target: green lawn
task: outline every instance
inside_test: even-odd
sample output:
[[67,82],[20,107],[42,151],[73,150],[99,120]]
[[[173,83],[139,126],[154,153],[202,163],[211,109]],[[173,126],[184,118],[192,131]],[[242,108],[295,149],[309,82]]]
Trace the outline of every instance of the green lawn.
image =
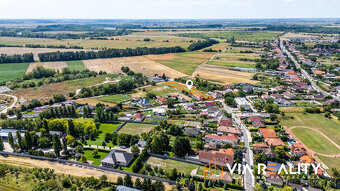
[[187,52],[183,53],[176,53],[173,59],[169,60],[154,60],[164,65],[169,67],[186,74],[189,75],[193,73],[197,66],[209,59],[211,58],[214,53],[199,52]]
[[70,70],[74,70],[79,71],[85,70],[86,68],[82,61],[80,60],[76,61],[67,61],[67,65]]
[[123,102],[129,100],[131,97],[129,95],[123,94],[115,94],[117,95],[112,95],[99,98],[97,99],[100,101],[108,102],[113,103]]
[[251,68],[255,68],[255,65],[251,63],[240,62],[236,62],[230,61],[232,62],[226,61],[219,61],[213,60],[215,61],[210,61],[206,64],[217,65],[221,66],[236,67]]
[[293,113],[286,113],[286,116],[292,116],[295,118],[293,119],[281,120],[280,125],[289,127],[296,126],[305,126],[313,128],[319,130],[324,133],[324,134],[330,138],[339,145],[340,145],[340,122],[333,119],[330,119],[326,118],[321,114],[313,114]]
[[111,150],[98,149],[98,155],[94,156],[92,154],[95,149],[96,148],[84,148],[84,155],[85,155],[87,160],[92,161],[93,161],[92,164],[95,165],[99,165],[102,163],[100,162],[110,151]]
[[291,131],[309,148],[314,151],[319,153],[333,155],[331,154],[336,154],[340,153],[340,150],[330,142],[327,139],[317,132],[309,129],[303,128],[296,128]]
[[334,168],[340,169],[340,158],[338,157],[326,157],[318,155],[317,155],[322,162],[326,164],[329,169],[325,170],[331,175],[331,169]]
[[0,82],[9,81],[18,78],[22,78],[24,75],[30,63],[8,63],[3,64],[0,64]]
[[167,172],[171,171],[174,168],[176,168],[178,172],[180,172],[186,174],[190,174],[193,170],[198,168],[199,167],[198,165],[190,164],[182,162],[166,159],[162,159],[154,157],[149,157],[149,158],[146,162],[152,166],[157,166],[160,168],[162,168]]
[[168,86],[162,83],[163,84],[158,84],[155,86],[150,86],[145,88],[146,90],[146,92],[154,93],[157,96],[166,96],[170,94],[171,93],[180,93],[181,91],[182,90],[178,90],[174,88]]
[[150,131],[154,128],[155,125],[150,124],[134,123],[127,123],[127,124],[123,126],[124,127],[120,129],[118,133],[123,133],[135,135],[141,135],[142,133],[146,133]]
[[111,80],[120,76],[117,74],[107,74],[105,75],[98,75],[97,77],[93,77],[89,78],[79,79],[67,81],[64,83],[70,87],[75,88],[80,88],[89,86],[104,82],[106,78],[107,77],[111,78]]

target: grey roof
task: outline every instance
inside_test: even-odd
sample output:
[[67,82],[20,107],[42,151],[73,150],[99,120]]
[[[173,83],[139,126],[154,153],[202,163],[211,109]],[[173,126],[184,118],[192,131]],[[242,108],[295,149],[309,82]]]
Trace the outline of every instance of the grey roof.
[[13,136],[17,135],[15,134],[17,130],[15,129],[1,129],[0,132],[1,137],[8,137],[8,134],[11,132]]
[[139,99],[138,103],[144,105],[150,105],[151,104],[150,101],[144,98],[140,100]]
[[140,190],[133,188],[120,185],[115,189],[118,191],[142,191]]
[[131,153],[126,152],[126,151],[112,149],[109,154],[104,157],[101,161],[102,162],[112,164],[114,165],[115,164],[118,162],[129,164],[133,158],[133,154]]

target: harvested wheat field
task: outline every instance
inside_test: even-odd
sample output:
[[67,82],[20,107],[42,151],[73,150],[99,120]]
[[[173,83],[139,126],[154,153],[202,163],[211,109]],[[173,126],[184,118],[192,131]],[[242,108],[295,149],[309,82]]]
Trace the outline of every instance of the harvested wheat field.
[[0,54],[4,54],[11,55],[18,54],[33,53],[34,57],[34,60],[39,60],[38,55],[40,53],[56,52],[58,51],[62,52],[75,51],[85,51],[87,50],[73,49],[61,49],[43,48],[34,48],[16,47],[0,47]]
[[220,82],[222,84],[244,83],[250,83],[254,84],[258,82],[251,79],[254,73],[236,71],[227,69],[228,68],[217,66],[213,66],[204,64],[199,67],[198,72],[199,76],[204,79],[209,80]]
[[85,66],[90,70],[98,72],[102,71],[106,71],[107,73],[112,74],[122,73],[121,68],[121,67],[126,66],[130,68],[133,71],[137,73],[142,73],[147,76],[153,76],[154,74],[158,74],[162,75],[164,73],[171,78],[176,78],[186,76],[186,75],[180,72],[158,63],[152,60],[142,56],[137,56],[139,57],[129,57],[115,58],[101,59],[85,60],[83,61]]
[[27,74],[33,71],[33,69],[37,68],[37,67],[41,66],[48,69],[52,69],[56,71],[58,71],[56,70],[62,71],[62,69],[67,67],[67,63],[65,62],[33,62],[35,63],[31,63],[28,68],[26,72],[26,74]]

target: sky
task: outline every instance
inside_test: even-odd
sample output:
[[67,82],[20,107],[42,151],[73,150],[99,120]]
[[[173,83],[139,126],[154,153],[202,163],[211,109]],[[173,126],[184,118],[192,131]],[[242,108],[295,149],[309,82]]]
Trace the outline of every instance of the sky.
[[0,19],[45,19],[49,18],[64,19],[224,19],[247,18],[340,18],[340,0],[0,0]]

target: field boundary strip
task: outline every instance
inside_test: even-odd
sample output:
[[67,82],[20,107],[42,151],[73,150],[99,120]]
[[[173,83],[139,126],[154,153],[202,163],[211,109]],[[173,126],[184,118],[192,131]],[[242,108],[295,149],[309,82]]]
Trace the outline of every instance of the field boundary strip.
[[[165,82],[163,83],[167,85],[181,90],[195,95],[207,100],[212,100],[215,98],[213,97],[208,95],[193,88],[191,88],[191,91],[187,90],[187,89],[186,85],[183,85],[183,84],[172,81],[167,81],[169,82]],[[177,87],[179,86],[183,86],[183,88],[181,87]],[[174,85],[175,84],[177,85]]]

